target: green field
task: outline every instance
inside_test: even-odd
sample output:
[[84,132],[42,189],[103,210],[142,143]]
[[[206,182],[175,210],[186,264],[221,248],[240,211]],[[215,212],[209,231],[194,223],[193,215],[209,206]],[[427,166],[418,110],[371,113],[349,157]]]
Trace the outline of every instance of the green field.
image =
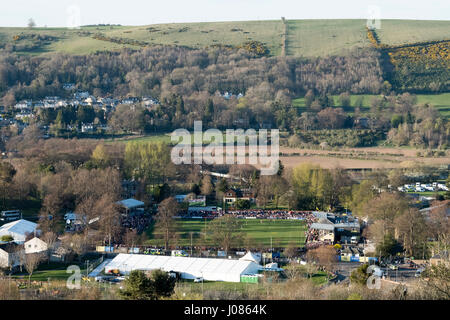
[[426,41],[450,39],[450,21],[432,21],[410,20],[382,20],[380,29],[376,31],[381,43],[392,45],[398,45],[408,43],[422,42]]
[[[450,93],[443,93],[441,94],[420,94],[416,95],[418,104],[423,104],[427,103],[435,107],[440,113],[444,117],[450,120]],[[363,97],[362,106],[360,110],[362,114],[367,114],[370,110],[370,102],[372,97],[377,95],[364,94],[366,95],[351,95],[351,105],[343,107],[339,104],[337,95],[332,96],[334,100],[334,105],[337,107],[341,107],[347,112],[353,115],[354,111],[354,104],[358,97]],[[292,101],[293,106],[299,108],[301,112],[307,111],[305,104],[304,98],[297,98]]]
[[160,142],[171,143],[171,138],[169,135],[165,134],[155,134],[157,135],[152,135],[137,137],[130,136],[130,137],[114,139],[104,139],[105,143],[120,143],[139,142],[143,143],[150,142]]
[[[53,28],[0,28],[0,44],[5,45],[21,44],[22,40],[14,41],[13,36],[36,34],[52,36],[57,39],[45,43],[31,51],[25,51],[20,53],[37,55],[52,52],[63,52],[73,54],[86,54],[98,51],[107,51],[120,49],[126,47],[140,49],[140,45],[120,44],[107,41],[93,39],[92,34],[101,33],[108,37],[143,41],[153,46],[158,44],[186,46],[194,48],[203,48],[215,45],[229,45],[236,46],[248,41],[259,41],[265,44],[270,51],[270,55],[276,56],[281,54],[282,41],[284,30],[281,20],[224,22],[162,24],[146,26],[99,26],[83,27],[79,29]],[[352,20],[288,20],[287,54],[293,56],[322,56],[338,54],[352,47],[365,47],[369,45],[366,33],[366,20]],[[391,44],[398,44],[434,40],[450,39],[450,21],[381,20],[381,29],[376,31],[382,43]],[[90,35],[82,32],[90,32]]]
[[[307,228],[305,222],[297,220],[279,220],[245,219],[243,223],[243,232],[250,240],[254,245],[259,246],[270,247],[272,242],[273,247],[285,247],[292,243],[299,247],[303,247],[305,243],[305,232]],[[205,237],[205,229],[210,221],[198,219],[184,219],[178,220],[179,224],[177,235],[178,235],[177,246],[191,246],[190,233],[193,232],[193,246],[212,246],[217,244],[212,243],[208,236]],[[160,233],[151,226],[147,232],[149,237],[148,244],[161,246],[164,242],[160,237]]]
[[365,27],[366,20],[288,20],[287,54],[295,56],[323,56],[337,54],[341,53],[345,50],[355,47],[363,47],[368,45]]
[[[131,136],[123,138],[115,139],[105,139],[105,143],[124,143],[137,142],[141,143],[154,142],[164,142],[168,144],[177,144],[177,142],[172,142],[170,134],[161,133],[161,134],[142,136],[137,137]],[[223,143],[226,143],[228,141],[227,137],[225,133],[222,134]],[[208,139],[204,138],[203,141],[204,144],[208,144],[214,139]],[[194,139],[192,132],[191,134],[191,143],[194,144]],[[194,130],[190,129],[191,132]],[[236,137],[234,140],[237,141]]]
[[[67,273],[67,268],[72,264],[77,265],[77,263],[68,264],[58,263],[50,263],[44,262],[40,264],[37,270],[32,273],[31,280],[34,281],[46,281],[50,278],[52,280],[66,280],[74,273]],[[23,272],[19,272],[14,274],[14,278],[22,278],[28,280],[28,274],[24,268]],[[82,276],[86,276],[86,265],[81,263],[80,267],[80,271]]]

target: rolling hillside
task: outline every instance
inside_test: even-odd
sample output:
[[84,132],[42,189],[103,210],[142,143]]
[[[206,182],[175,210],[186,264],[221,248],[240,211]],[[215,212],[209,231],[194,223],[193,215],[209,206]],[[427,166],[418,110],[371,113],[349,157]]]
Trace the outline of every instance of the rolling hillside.
[[[97,51],[116,50],[124,47],[137,48],[145,46],[158,44],[187,46],[195,48],[200,48],[216,45],[226,45],[237,46],[248,41],[258,41],[264,43],[270,51],[270,55],[276,56],[281,54],[284,29],[281,19],[270,21],[223,22],[165,24],[146,26],[98,26],[83,27],[77,30],[71,30],[63,28],[0,28],[0,47],[13,46],[18,53],[37,55],[52,52],[64,52],[72,54],[85,54]],[[366,20],[287,20],[287,55],[294,56],[323,56],[331,54],[336,54],[353,47],[369,46],[365,30]],[[450,39],[450,21],[383,20],[381,30],[376,31],[382,42],[388,44],[399,44],[433,40]],[[114,42],[94,39],[99,34],[107,38],[119,40]]]

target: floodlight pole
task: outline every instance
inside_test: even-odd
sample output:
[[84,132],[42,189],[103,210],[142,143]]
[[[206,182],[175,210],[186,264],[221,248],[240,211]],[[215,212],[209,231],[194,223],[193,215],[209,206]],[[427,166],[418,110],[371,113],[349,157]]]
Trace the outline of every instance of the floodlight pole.
[[193,234],[194,233],[190,232],[191,240],[191,256],[192,258],[193,249],[192,245],[193,246],[192,240],[193,242],[192,238]]

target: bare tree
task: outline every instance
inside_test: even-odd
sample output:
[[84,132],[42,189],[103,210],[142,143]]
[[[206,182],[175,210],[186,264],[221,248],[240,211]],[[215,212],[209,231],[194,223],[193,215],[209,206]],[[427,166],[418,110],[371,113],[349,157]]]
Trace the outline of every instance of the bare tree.
[[29,285],[31,282],[31,277],[36,268],[37,268],[42,260],[42,255],[38,253],[29,253],[31,254],[27,254],[25,260],[25,267],[29,275],[28,278]]
[[136,245],[139,240],[139,237],[136,230],[134,229],[128,229],[125,234],[123,239],[123,243],[128,247],[134,247],[135,243]]
[[242,222],[238,219],[230,215],[226,215],[215,219],[208,225],[209,232],[213,241],[214,245],[219,245],[226,251],[228,251],[232,245],[236,245],[243,241]]
[[33,28],[37,25],[36,24],[33,18],[31,18],[29,19],[27,24],[28,28],[32,29]]
[[51,254],[54,249],[58,236],[53,232],[50,231],[45,233],[41,236],[41,240],[45,242],[47,245],[47,258],[50,263],[50,261],[49,259]]
[[176,222],[173,217],[178,213],[179,207],[177,201],[172,197],[166,199],[161,202],[158,208],[158,212],[155,217],[156,221],[156,227],[162,234],[164,240],[165,250],[167,250],[169,246],[169,242],[173,235],[172,235],[176,230]]
[[309,262],[315,261],[318,265],[322,266],[324,270],[330,272],[334,271],[335,262],[337,261],[336,251],[334,247],[332,246],[322,246],[315,249],[308,251],[307,255]]

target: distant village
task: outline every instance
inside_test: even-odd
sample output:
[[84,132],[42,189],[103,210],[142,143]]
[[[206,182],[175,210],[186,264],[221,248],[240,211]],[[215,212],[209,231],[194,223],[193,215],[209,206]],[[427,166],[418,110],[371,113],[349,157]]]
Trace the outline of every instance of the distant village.
[[[0,106],[0,127],[14,126],[19,134],[30,122],[30,120],[36,118],[39,111],[43,109],[56,109],[69,106],[73,106],[77,107],[81,106],[94,108],[94,110],[102,110],[104,113],[105,120],[110,113],[114,112],[118,105],[133,105],[140,104],[145,107],[150,111],[156,106],[160,104],[159,99],[151,96],[135,97],[117,98],[109,96],[105,97],[97,97],[91,94],[87,91],[76,90],[76,85],[72,83],[67,83],[62,86],[68,92],[76,91],[68,96],[72,97],[65,98],[57,96],[47,96],[42,99],[35,100],[31,99],[25,99],[18,102],[12,106]],[[68,126],[67,129],[80,133],[85,133],[104,132],[108,131],[108,126],[103,123],[83,123],[79,126]],[[244,95],[240,93],[236,95],[228,92],[216,93],[226,100],[235,99],[240,99]],[[47,134],[48,136],[48,127],[43,127]]]
[[[19,101],[8,110],[6,106],[0,106],[0,127],[11,126],[15,126],[19,133],[29,124],[30,120],[36,117],[38,112],[43,109],[56,109],[68,106],[80,106],[91,107],[95,110],[103,110],[105,117],[115,110],[116,106],[121,105],[130,105],[140,103],[144,106],[150,109],[154,106],[160,104],[159,100],[155,98],[147,96],[143,97],[129,97],[122,99],[111,97],[96,97],[92,95],[87,91],[77,91],[73,93],[71,98],[64,98],[56,96],[48,96],[38,100],[26,99]],[[77,131],[79,133],[92,133],[100,130],[107,131],[108,127],[104,124],[86,123],[82,123],[80,127],[70,126],[66,129]],[[75,84],[63,84],[63,88],[68,91],[75,91]]]

